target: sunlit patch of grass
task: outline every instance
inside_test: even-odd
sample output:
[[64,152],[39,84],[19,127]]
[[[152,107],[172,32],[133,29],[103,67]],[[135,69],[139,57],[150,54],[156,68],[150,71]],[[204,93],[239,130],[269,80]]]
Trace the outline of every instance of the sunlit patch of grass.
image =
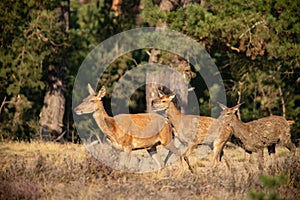
[[293,154],[286,148],[284,147],[277,147],[276,150],[276,156],[279,157],[285,157]]
[[206,167],[206,166],[202,161],[201,163],[200,161],[196,163],[195,167]]
[[275,155],[279,157],[284,157],[290,155],[290,152],[286,151],[281,151],[283,152],[279,152]]
[[243,158],[239,158],[235,160],[238,162],[245,162],[245,159]]
[[[194,199],[243,199],[247,198],[247,194],[253,189],[260,191],[261,185],[259,178],[260,172],[255,169],[256,162],[249,167],[245,167],[244,163],[239,161],[244,159],[244,153],[242,149],[238,148],[226,148],[225,155],[230,159],[231,171],[227,173],[223,160],[215,169],[211,171],[212,157],[211,153],[200,160],[195,152],[189,157],[195,173],[193,174],[189,172],[186,165],[184,170],[180,170],[178,162],[166,167],[159,172],[150,172],[142,174],[135,174],[112,170],[101,163],[85,151],[84,145],[48,143],[19,143],[1,143],[0,148],[0,199],[75,199],[123,199],[127,198],[140,199],[152,199],[156,198],[167,199],[173,198]],[[300,185],[300,161],[299,156],[286,156],[282,155],[276,159],[276,164],[262,173],[267,173],[273,176],[283,173],[290,179],[289,183],[282,185],[279,189],[283,197],[292,199],[296,199]],[[281,153],[280,147],[276,153]]]

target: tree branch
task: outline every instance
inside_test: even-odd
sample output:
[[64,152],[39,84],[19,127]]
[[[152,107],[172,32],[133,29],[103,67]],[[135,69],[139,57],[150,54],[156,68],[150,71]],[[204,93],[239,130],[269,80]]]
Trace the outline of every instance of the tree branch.
[[254,24],[250,27],[243,33],[239,36],[239,40],[240,39],[248,32],[249,32],[253,29],[258,25],[261,24],[266,24],[265,21],[266,20],[263,20],[259,21]]
[[231,50],[236,51],[239,53],[241,51],[237,48],[232,46],[228,43],[226,43],[226,46],[230,48]]
[[65,131],[53,141],[56,141],[54,142],[58,141],[65,135],[66,131]]
[[2,110],[2,109],[5,104],[6,102],[7,104],[6,100],[6,96],[5,96],[3,101],[2,102],[0,109],[0,115]]
[[281,101],[282,105],[282,107],[283,117],[286,118],[286,108],[284,99],[282,91],[280,86],[279,85],[278,83],[278,87],[280,88],[278,88]]

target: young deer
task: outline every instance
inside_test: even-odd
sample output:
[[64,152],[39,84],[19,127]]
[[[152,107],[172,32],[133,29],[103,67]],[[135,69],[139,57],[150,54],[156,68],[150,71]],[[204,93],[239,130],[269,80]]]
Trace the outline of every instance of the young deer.
[[112,117],[107,114],[104,108],[102,100],[106,93],[105,87],[103,86],[98,93],[95,93],[91,86],[88,83],[88,87],[90,95],[85,98],[81,104],[77,106],[74,110],[77,115],[93,113],[93,117],[99,127],[115,147],[126,152],[125,166],[128,167],[129,165],[132,150],[142,149],[146,149],[150,155],[157,163],[160,168],[164,165],[153,156],[156,154],[156,146],[160,144],[180,158],[181,165],[182,163],[182,158],[178,149],[173,145],[172,130],[170,125],[165,118],[155,113],[133,114],[122,114]]
[[220,116],[221,120],[224,120],[225,126],[223,127],[227,128],[230,127],[237,138],[241,140],[243,147],[247,153],[258,152],[258,167],[261,171],[264,165],[263,150],[267,146],[269,155],[273,153],[275,154],[275,145],[280,142],[283,146],[287,148],[295,154],[296,146],[291,142],[290,135],[290,122],[283,117],[279,116],[272,116],[266,117],[246,123],[244,123],[238,119],[235,113],[239,108],[241,104],[239,104],[231,108],[229,108],[224,105],[220,104],[220,105],[223,110]]
[[[190,170],[193,171],[190,165],[188,157],[196,147],[200,144],[208,144],[210,147],[212,143],[213,145],[214,156],[213,161],[213,168],[217,165],[221,159],[221,155],[225,144],[231,136],[232,132],[230,127],[223,128],[222,122],[224,121],[220,120],[220,121],[214,118],[204,116],[188,115],[184,115],[177,109],[172,100],[176,97],[174,94],[169,95],[165,95],[161,94],[159,98],[153,100],[152,104],[153,110],[158,111],[165,110],[167,118],[175,129],[176,137],[182,142],[186,142],[188,137],[189,139],[190,137],[191,143],[184,154],[184,158],[188,165]],[[226,158],[224,158],[228,170],[229,166]]]

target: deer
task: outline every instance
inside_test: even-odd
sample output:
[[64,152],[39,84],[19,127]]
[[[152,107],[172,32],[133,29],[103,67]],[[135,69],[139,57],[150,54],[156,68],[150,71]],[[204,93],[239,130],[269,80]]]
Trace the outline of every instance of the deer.
[[245,123],[240,120],[235,114],[238,110],[242,103],[230,108],[229,108],[224,105],[219,103],[219,104],[223,111],[220,113],[219,119],[224,121],[223,129],[224,128],[226,129],[231,128],[234,136],[241,140],[243,149],[250,154],[253,152],[257,153],[258,165],[259,170],[262,170],[264,166],[264,158],[263,151],[265,147],[268,147],[268,155],[275,154],[275,145],[280,143],[295,155],[296,149],[295,145],[291,142],[290,126],[294,121],[287,121],[284,117],[280,116],[270,116],[261,118],[257,120],[252,121]]
[[[103,103],[103,98],[106,94],[106,88],[103,86],[97,94],[92,88],[90,84],[88,84],[88,88],[89,94],[74,110],[77,115],[93,113],[93,117],[98,126],[114,147],[125,152],[125,167],[128,167],[131,159],[131,152],[140,149],[145,149],[156,162],[159,168],[163,167],[164,165],[159,158],[155,157],[156,153],[157,153],[156,146],[160,144],[165,148],[173,153],[180,158],[180,162],[182,166],[182,158],[180,152],[173,143],[172,132],[171,126],[164,117],[155,113],[125,114],[121,114],[114,116],[109,116],[105,110]],[[152,130],[145,130],[149,128]]]
[[[193,170],[190,164],[188,157],[198,145],[203,144],[207,144],[212,148],[214,153],[212,166],[215,168],[221,160],[223,153],[223,149],[226,143],[232,135],[232,128],[223,126],[223,120],[218,120],[214,118],[206,116],[188,115],[183,114],[174,104],[175,94],[165,94],[159,93],[159,98],[152,100],[152,107],[154,111],[160,111],[164,110],[167,118],[175,130],[176,135],[181,143],[187,141],[187,137],[192,137],[190,144],[187,149],[183,155],[184,159],[188,165],[190,171],[193,172]],[[227,160],[224,156],[225,163],[228,171],[229,165]]]

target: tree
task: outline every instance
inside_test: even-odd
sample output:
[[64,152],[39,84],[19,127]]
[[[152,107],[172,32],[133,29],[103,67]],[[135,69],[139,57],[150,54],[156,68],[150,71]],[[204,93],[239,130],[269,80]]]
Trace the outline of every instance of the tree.
[[[67,129],[66,138],[70,132],[74,133],[72,124],[71,95],[74,80],[78,69],[86,55],[97,45],[102,41],[115,34],[139,26],[164,26],[188,35],[203,45],[219,68],[226,87],[229,104],[235,104],[245,102],[241,110],[241,116],[246,121],[269,115],[285,115],[288,120],[300,121],[300,107],[297,106],[300,100],[299,69],[299,26],[299,1],[285,0],[261,1],[247,1],[247,3],[231,0],[224,2],[218,0],[184,1],[153,0],[133,1],[124,0],[120,1],[105,0],[93,1],[71,1],[70,12],[65,12],[63,8],[67,8],[68,1],[60,1],[40,2],[35,0],[15,1],[4,0],[0,3],[1,7],[0,24],[0,105],[1,134],[2,138],[19,139],[32,138],[34,133],[38,132],[39,120],[44,127],[52,127],[60,133]],[[153,62],[169,65],[183,71],[188,67],[192,70],[196,66],[190,66],[188,62],[177,56],[162,51],[155,55],[155,50],[144,49],[129,53],[117,59],[103,75],[101,84],[109,85],[108,93],[119,79],[128,70],[132,69],[142,63]],[[199,75],[194,78],[190,70],[190,84],[194,86],[199,100],[202,114],[210,115],[210,98],[208,90],[204,82]],[[132,112],[142,112],[140,99],[144,105],[144,95],[145,89],[141,88],[132,96],[131,107],[139,108]],[[57,113],[57,121],[55,126],[45,118],[50,115],[45,105],[54,105],[48,102],[58,102],[55,112],[51,107],[51,112]],[[294,124],[293,137],[299,137],[299,123]],[[64,20],[66,15],[61,13],[70,13],[70,20]],[[50,96],[56,96],[57,100],[50,101]],[[40,121],[39,115],[44,105]],[[114,11],[113,2],[117,5]]]
[[[158,85],[166,81],[166,77],[168,77],[167,85],[171,86],[176,91],[172,91],[179,97],[179,101],[176,104],[177,107],[180,108],[180,106],[186,106],[188,103],[188,92],[185,88],[186,84],[190,82],[190,80],[196,75],[192,71],[190,66],[186,60],[177,55],[165,52],[160,52],[162,51],[156,49],[152,49],[149,53],[149,63],[155,63],[164,64],[177,71],[182,75],[185,82],[181,82],[176,79],[175,72],[166,71],[162,72],[159,76],[155,76],[148,74],[146,82],[147,84],[146,89],[146,93],[147,111],[151,113],[151,103],[154,99],[158,97],[158,91],[168,92],[170,88],[166,88],[166,86],[160,86]],[[157,2],[153,2],[158,6],[159,12],[172,12],[181,7],[185,7],[187,2],[178,0],[177,1],[164,0]],[[156,25],[157,27],[161,27],[165,28],[169,26],[168,22],[161,21],[161,23]],[[192,3],[193,1],[188,2]]]
[[[40,135],[41,139],[48,140],[53,140],[53,135],[56,139],[62,133],[63,129],[63,120],[65,109],[65,99],[66,85],[65,80],[67,68],[67,65],[65,57],[63,53],[65,48],[63,44],[61,45],[52,45],[53,51],[60,52],[58,59],[52,59],[47,68],[47,82],[46,93],[44,99],[44,104],[40,116],[39,125],[40,123]],[[61,1],[59,7],[56,9],[58,10],[56,22],[58,27],[60,28],[60,32],[57,35],[61,34],[61,37],[67,37],[67,32],[69,28],[70,6],[69,0],[65,1]]]
[[[241,2],[234,0],[223,2],[216,0],[210,0],[208,1],[201,1],[201,4],[188,4],[184,7],[180,7],[171,12],[167,11],[162,11],[158,6],[153,5],[151,1],[147,1],[148,9],[143,12],[144,18],[150,25],[159,25],[163,23],[167,24],[169,28],[186,34],[192,37],[205,46],[206,49],[219,67],[221,73],[226,87],[229,103],[234,104],[241,102],[245,102],[242,111],[242,117],[246,120],[256,119],[263,116],[274,115],[283,115],[288,119],[299,120],[299,108],[295,105],[299,100],[299,86],[296,82],[299,76],[299,56],[300,58],[299,47],[299,13],[296,8],[300,6],[298,1],[291,1],[275,0],[270,2],[262,1],[247,1],[247,3]],[[206,103],[209,98],[208,93],[203,92],[200,98],[203,103],[202,108],[208,107]]]
[[45,86],[43,79],[45,75],[44,70],[47,65],[53,61],[50,61],[58,55],[54,47],[64,45],[64,38],[62,34],[56,34],[61,32],[60,26],[56,22],[56,8],[58,1],[44,2],[39,2],[32,0],[25,1],[14,1],[13,3],[6,1],[1,2],[2,7],[1,30],[1,58],[0,62],[1,66],[1,84],[1,102],[6,96],[6,100],[1,113],[1,120],[2,138],[26,139],[30,139],[33,133],[37,133],[37,128],[38,114],[41,108],[41,101],[43,97],[43,90]]

